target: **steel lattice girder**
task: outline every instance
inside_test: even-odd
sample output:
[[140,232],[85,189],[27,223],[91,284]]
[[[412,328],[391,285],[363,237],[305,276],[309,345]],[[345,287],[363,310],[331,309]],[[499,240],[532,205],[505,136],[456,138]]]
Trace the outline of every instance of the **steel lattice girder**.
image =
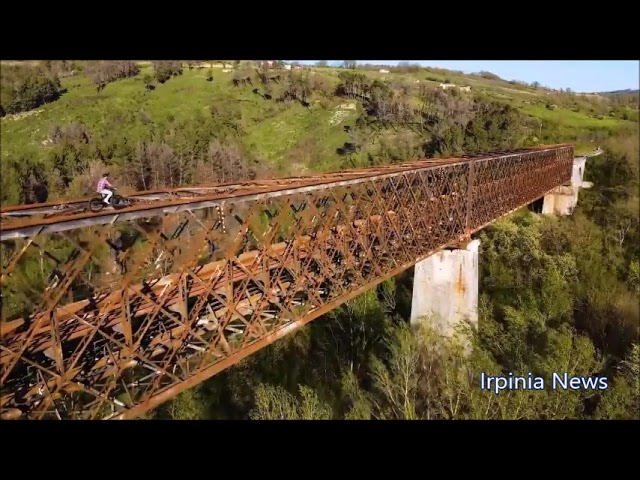
[[561,145],[481,157],[437,161],[327,175],[325,184],[312,177],[236,196],[229,194],[178,205],[130,209],[124,213],[94,214],[80,218],[32,219],[2,228],[2,314],[0,352],[1,407],[4,418],[66,419],[129,418],[139,415],[218,372],[442,248],[464,239],[494,220],[537,199],[558,186],[570,182],[574,147]]

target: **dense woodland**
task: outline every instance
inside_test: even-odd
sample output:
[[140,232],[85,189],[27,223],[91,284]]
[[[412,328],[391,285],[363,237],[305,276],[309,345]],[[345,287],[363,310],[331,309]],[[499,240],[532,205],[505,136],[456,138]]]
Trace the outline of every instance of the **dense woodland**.
[[[148,414],[147,418],[194,419],[578,419],[640,419],[640,310],[639,140],[637,95],[612,95],[596,102],[568,91],[547,93],[543,87],[504,81],[483,71],[477,77],[524,90],[545,92],[529,101],[551,113],[557,108],[620,120],[614,127],[568,129],[545,118],[545,126],[518,106],[485,92],[441,91],[429,83],[410,81],[403,77],[373,78],[368,69],[346,61],[346,67],[330,74],[306,69],[287,71],[278,63],[272,68],[235,61],[233,71],[223,78],[204,67],[203,85],[224,81],[230,96],[210,102],[206,111],[185,117],[154,119],[147,112],[131,109],[101,119],[99,125],[72,118],[51,124],[42,145],[24,150],[3,144],[11,152],[2,155],[1,203],[5,205],[90,195],[98,175],[108,168],[124,191],[241,180],[296,173],[302,163],[309,170],[394,163],[421,157],[445,156],[559,142],[588,143],[601,146],[605,153],[588,161],[585,176],[595,187],[580,192],[579,209],[569,218],[549,218],[525,210],[484,229],[478,236],[481,241],[480,327],[470,334],[475,347],[468,357],[453,340],[440,338],[426,326],[417,332],[408,328],[412,282],[410,271],[364,294]],[[135,96],[156,95],[200,64],[196,62],[156,62],[142,69],[134,62],[48,62],[36,67],[2,67],[2,116],[28,112],[68,96],[62,81],[90,81],[94,95],[107,95],[110,88],[127,79],[140,80]],[[342,130],[349,140],[335,150],[333,163],[323,164],[313,152],[316,140],[307,137],[287,151],[281,164],[265,160],[246,138],[259,122],[294,108],[323,112],[344,101],[358,103],[355,115]],[[478,389],[479,372],[549,375],[565,371],[575,375],[606,375],[611,387],[603,392],[517,391],[496,395]],[[439,80],[454,73],[434,70],[424,73],[413,65],[399,65],[393,73],[414,73]],[[262,103],[257,114],[232,95],[250,95]],[[121,128],[133,120],[136,128]]]

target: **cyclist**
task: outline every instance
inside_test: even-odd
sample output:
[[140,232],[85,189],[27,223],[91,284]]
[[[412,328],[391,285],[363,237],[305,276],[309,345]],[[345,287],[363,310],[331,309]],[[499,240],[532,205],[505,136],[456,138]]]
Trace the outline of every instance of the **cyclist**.
[[110,205],[110,200],[113,194],[111,190],[112,186],[108,180],[109,174],[108,172],[104,173],[98,182],[97,187],[97,192],[102,195],[103,201],[106,205]]

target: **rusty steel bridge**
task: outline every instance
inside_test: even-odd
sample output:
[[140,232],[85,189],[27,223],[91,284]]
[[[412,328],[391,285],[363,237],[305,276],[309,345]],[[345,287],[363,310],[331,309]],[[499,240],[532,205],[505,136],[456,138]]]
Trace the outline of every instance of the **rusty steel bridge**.
[[439,250],[464,240],[496,219],[533,202],[571,180],[574,151],[572,145],[555,145],[458,158],[425,160],[382,167],[250,183],[146,192],[132,197],[133,204],[119,210],[109,208],[95,214],[87,209],[88,199],[60,204],[38,204],[0,209],[1,286],[0,361],[0,409],[3,419],[132,419],[210,377],[382,281],[397,274]]

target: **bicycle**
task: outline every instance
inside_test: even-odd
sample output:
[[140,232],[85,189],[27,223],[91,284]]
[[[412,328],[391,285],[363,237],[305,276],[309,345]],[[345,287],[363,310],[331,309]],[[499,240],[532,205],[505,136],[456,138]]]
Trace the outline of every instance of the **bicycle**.
[[95,213],[100,211],[107,206],[111,206],[114,208],[122,208],[128,206],[129,202],[123,197],[115,193],[115,188],[113,194],[111,197],[108,205],[104,203],[104,196],[102,195],[99,197],[92,198],[89,202],[89,209]]

